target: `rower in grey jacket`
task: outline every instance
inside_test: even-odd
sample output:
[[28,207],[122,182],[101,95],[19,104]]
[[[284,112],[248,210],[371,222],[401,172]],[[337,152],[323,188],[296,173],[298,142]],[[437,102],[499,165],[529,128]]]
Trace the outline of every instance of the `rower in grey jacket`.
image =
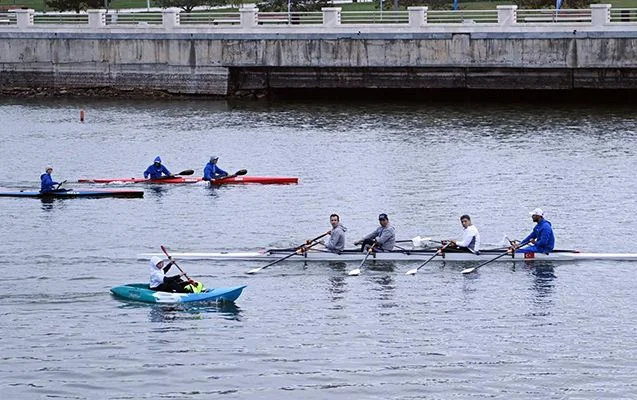
[[380,227],[360,240],[354,243],[356,245],[361,245],[361,251],[365,251],[366,247],[371,245],[375,242],[376,244],[373,250],[380,251],[389,251],[393,249],[395,242],[395,228],[389,222],[387,214],[383,213],[379,215]]
[[325,244],[325,248],[331,252],[337,253],[341,253],[345,246],[345,233],[347,230],[347,228],[340,224],[340,217],[336,214],[330,214],[330,222],[332,229],[330,233],[330,237],[329,241]]

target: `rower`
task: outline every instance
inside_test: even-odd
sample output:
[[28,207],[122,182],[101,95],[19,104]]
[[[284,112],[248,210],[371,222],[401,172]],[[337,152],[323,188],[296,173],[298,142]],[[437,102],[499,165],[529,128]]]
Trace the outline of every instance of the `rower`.
[[514,242],[509,250],[511,251],[515,249],[516,253],[540,253],[549,254],[554,248],[554,242],[555,240],[552,225],[548,220],[544,219],[543,209],[536,208],[529,213],[536,225],[530,234],[520,242],[523,243],[532,243],[532,245],[524,248],[520,248],[520,245]]
[[340,224],[340,219],[339,215],[334,213],[330,215],[330,223],[332,227],[330,231],[330,237],[329,241],[325,244],[325,248],[331,252],[340,254],[344,250],[345,244],[345,233],[347,230],[347,228]]
[[53,181],[51,174],[53,170],[53,168],[49,166],[45,168],[45,173],[40,176],[41,182],[41,188],[40,192],[42,193],[51,192],[55,191],[56,187],[56,185],[60,185],[60,183]]
[[153,164],[148,167],[144,172],[144,179],[161,179],[162,175],[169,176],[173,176],[170,172],[162,163],[160,156],[157,156],[154,160]]
[[203,180],[210,181],[228,176],[229,174],[225,171],[217,166],[218,156],[214,155],[210,157],[209,162],[205,165],[204,169],[204,173]]
[[375,243],[374,250],[377,251],[390,251],[393,249],[395,242],[395,230],[394,226],[390,224],[387,214],[381,213],[379,216],[379,222],[380,226],[374,231],[367,235],[362,239],[353,243],[356,245],[361,245],[361,251],[365,252],[367,247]]
[[479,256],[480,244],[480,235],[478,230],[472,223],[469,215],[466,214],[459,217],[463,228],[462,238],[459,240],[442,241],[443,246],[449,242],[449,248],[456,249],[462,251],[471,252]]

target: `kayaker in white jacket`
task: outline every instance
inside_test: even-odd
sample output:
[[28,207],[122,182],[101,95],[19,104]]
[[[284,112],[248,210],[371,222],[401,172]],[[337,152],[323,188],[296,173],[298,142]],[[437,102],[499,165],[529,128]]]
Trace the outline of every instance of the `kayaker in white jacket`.
[[344,250],[345,244],[345,233],[347,230],[347,228],[340,224],[340,218],[338,214],[330,214],[330,223],[332,227],[330,233],[330,237],[329,241],[325,244],[325,248],[331,252],[336,253],[340,253]]
[[395,242],[395,230],[394,226],[390,224],[387,214],[381,213],[379,216],[379,222],[380,226],[374,231],[367,235],[362,239],[353,243],[356,245],[361,245],[361,251],[365,251],[367,246],[370,246],[374,244],[374,251],[389,251],[393,249]]
[[186,292],[184,289],[184,281],[180,278],[186,274],[184,272],[180,272],[180,274],[168,277],[166,274],[175,262],[172,260],[164,267],[164,262],[160,257],[154,256],[150,260],[150,276],[149,287],[153,290],[169,292]]

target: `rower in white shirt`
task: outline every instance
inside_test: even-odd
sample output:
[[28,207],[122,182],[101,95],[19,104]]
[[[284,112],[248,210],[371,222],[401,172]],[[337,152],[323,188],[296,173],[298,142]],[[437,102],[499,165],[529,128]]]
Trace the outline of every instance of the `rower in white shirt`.
[[[480,235],[478,229],[472,224],[470,216],[465,214],[460,217],[461,223],[464,229],[461,240],[451,240],[450,243],[449,248],[456,248],[460,250],[470,251],[475,254],[479,254],[480,246]],[[443,241],[443,245],[447,242]]]

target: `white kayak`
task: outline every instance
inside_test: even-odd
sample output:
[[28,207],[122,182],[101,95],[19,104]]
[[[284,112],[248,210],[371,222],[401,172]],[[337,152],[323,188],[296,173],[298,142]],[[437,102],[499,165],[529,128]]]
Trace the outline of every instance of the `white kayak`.
[[[533,253],[516,253],[501,257],[495,261],[501,262],[522,261],[556,261],[601,260],[624,261],[637,261],[637,253],[588,253],[575,250],[555,250],[549,254]],[[271,262],[294,253],[294,249],[270,249],[266,250],[243,252],[187,252],[170,254],[175,258],[187,260],[249,261],[258,261]],[[366,254],[357,249],[347,249],[339,254],[317,249],[310,249],[309,251],[291,256],[284,261],[305,262],[361,262]],[[431,258],[435,253],[436,249],[412,249],[408,250],[394,250],[386,252],[375,252],[369,256],[368,261],[425,261]],[[477,262],[490,261],[507,250],[501,248],[484,250],[477,254],[461,251],[447,250],[440,256],[435,257],[432,261]],[[145,253],[139,255],[139,259],[148,259],[153,256],[160,256],[160,254]]]

